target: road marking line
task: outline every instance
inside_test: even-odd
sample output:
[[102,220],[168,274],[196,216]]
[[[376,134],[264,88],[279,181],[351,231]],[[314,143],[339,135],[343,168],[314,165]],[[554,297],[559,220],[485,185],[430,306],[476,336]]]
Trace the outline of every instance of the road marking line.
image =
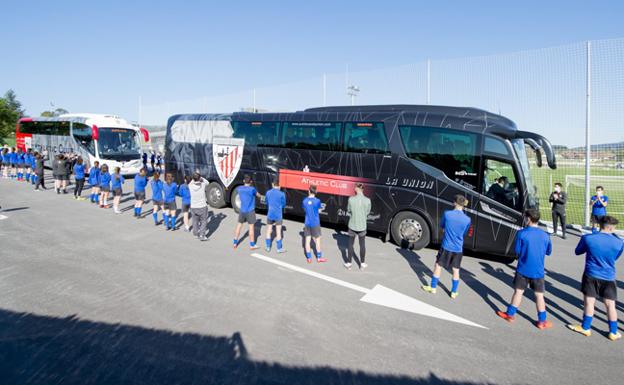
[[448,312],[386,287],[378,284],[372,289],[368,289],[363,287],[297,266],[269,257],[256,253],[252,253],[251,256],[258,259],[277,265],[281,267],[326,281],[346,288],[360,292],[365,294],[360,301],[400,310],[462,324],[479,328],[488,329],[483,326]]

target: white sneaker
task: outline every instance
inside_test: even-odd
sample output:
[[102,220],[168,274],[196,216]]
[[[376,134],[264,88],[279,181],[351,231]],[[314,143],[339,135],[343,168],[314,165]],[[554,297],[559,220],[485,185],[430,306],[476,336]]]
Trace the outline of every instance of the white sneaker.
[[363,262],[360,266],[360,269],[363,270],[367,268],[368,266],[368,264],[364,263]]
[[343,264],[344,266],[347,270],[351,270],[352,266],[352,263],[351,263],[348,262]]

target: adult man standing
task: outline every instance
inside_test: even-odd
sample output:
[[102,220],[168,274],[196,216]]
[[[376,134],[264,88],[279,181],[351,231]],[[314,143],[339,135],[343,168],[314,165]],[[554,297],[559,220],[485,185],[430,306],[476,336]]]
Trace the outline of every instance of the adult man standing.
[[192,218],[193,234],[198,237],[200,241],[207,241],[206,234],[208,216],[208,209],[206,197],[206,188],[209,182],[201,176],[199,172],[195,172],[191,181],[188,186],[189,188],[191,197],[190,210]]
[[352,261],[355,254],[354,248],[355,238],[357,237],[359,241],[360,253],[360,269],[363,270],[368,266],[365,262],[365,255],[366,251],[365,246],[365,242],[367,223],[367,217],[371,210],[371,200],[363,194],[363,183],[357,183],[355,187],[355,195],[349,198],[348,203],[347,212],[350,216],[348,224],[349,243],[348,252],[348,259],[344,266],[350,270],[352,266]]
[[553,232],[556,236],[557,232],[558,222],[562,223],[561,224],[562,232],[562,238],[566,240],[566,210],[565,206],[567,202],[567,193],[564,191],[562,191],[562,184],[558,182],[554,184],[554,191],[550,194],[549,201],[552,205]]

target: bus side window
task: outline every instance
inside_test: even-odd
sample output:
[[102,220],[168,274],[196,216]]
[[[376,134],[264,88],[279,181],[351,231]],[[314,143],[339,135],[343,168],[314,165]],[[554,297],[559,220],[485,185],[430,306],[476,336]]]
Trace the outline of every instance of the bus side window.
[[491,159],[487,159],[485,163],[483,187],[482,193],[488,197],[506,206],[518,210],[521,205],[519,198],[517,183],[512,164],[507,162]]
[[281,144],[282,147],[329,151],[341,151],[340,138],[341,123],[315,122],[285,122]]
[[232,123],[233,127],[233,136],[237,138],[245,138],[245,145],[268,146],[274,146],[278,144],[278,139],[279,123],[273,122],[254,122],[236,121]]
[[92,136],[92,131],[91,127],[85,124],[75,122],[72,126],[72,133],[74,137],[78,143],[86,148],[93,154],[95,154],[94,144]]
[[385,154],[389,153],[385,132],[384,125],[383,123],[348,123],[345,125],[344,146],[345,151],[354,152]]

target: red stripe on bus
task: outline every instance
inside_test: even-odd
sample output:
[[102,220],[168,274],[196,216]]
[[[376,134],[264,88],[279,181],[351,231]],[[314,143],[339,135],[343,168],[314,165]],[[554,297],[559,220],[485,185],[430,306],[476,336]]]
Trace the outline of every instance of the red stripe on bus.
[[343,196],[353,196],[355,185],[359,182],[365,184],[365,191],[367,191],[366,184],[374,181],[366,178],[321,173],[282,169],[279,173],[280,187],[307,191],[310,185],[315,184],[319,193],[325,193]]

